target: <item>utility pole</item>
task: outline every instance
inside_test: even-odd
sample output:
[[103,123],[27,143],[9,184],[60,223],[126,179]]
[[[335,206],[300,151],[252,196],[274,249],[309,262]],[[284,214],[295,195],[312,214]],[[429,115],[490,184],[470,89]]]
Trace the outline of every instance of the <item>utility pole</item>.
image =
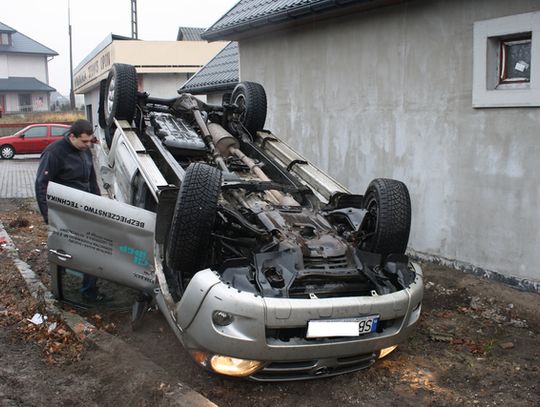
[[131,35],[132,39],[138,39],[137,15],[137,4],[136,0],[131,0]]
[[71,110],[75,110],[75,98],[73,84],[73,69],[72,46],[72,31],[70,19],[70,0],[68,0],[68,21],[69,43],[70,65],[70,104]]

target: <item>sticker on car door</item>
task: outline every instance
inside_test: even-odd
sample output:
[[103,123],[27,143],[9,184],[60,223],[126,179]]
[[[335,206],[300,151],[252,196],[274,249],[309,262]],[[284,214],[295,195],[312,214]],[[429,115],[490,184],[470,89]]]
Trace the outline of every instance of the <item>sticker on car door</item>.
[[154,286],[154,245],[155,213],[137,207],[54,183],[49,183],[47,194],[47,202],[49,214],[49,235],[48,239],[49,261],[65,267],[69,267],[137,289],[152,290]]

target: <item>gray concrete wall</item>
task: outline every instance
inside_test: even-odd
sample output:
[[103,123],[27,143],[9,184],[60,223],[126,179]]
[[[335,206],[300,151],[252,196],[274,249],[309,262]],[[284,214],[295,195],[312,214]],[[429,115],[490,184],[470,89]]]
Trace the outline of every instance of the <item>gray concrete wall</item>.
[[265,126],[286,139],[309,159],[356,192],[363,193],[370,180],[377,177],[389,177],[403,180],[410,189],[413,207],[413,223],[409,246],[414,250],[464,262],[509,276],[540,281],[537,252],[540,247],[540,110],[536,108],[472,109],[473,22],[480,20],[533,11],[540,9],[539,1],[419,1],[311,24],[285,31],[240,40],[241,79],[261,82],[267,90],[270,112]]

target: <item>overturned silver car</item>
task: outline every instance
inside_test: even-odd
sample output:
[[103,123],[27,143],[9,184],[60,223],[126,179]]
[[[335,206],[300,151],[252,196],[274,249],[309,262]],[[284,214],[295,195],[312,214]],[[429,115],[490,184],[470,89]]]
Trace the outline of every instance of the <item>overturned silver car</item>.
[[364,195],[354,194],[315,167],[275,135],[263,129],[266,116],[266,95],[261,85],[242,81],[220,106],[209,105],[186,93],[172,99],[159,99],[138,91],[134,67],[116,63],[101,90],[98,171],[111,199],[81,192],[58,184],[50,184],[48,191],[49,219],[49,258],[53,277],[69,267],[140,290],[148,300],[156,303],[178,337],[197,363],[217,373],[263,381],[310,379],[350,372],[370,366],[408,337],[419,319],[423,293],[422,270],[404,255],[409,236],[411,211],[409,194],[404,183],[389,179],[373,179]]

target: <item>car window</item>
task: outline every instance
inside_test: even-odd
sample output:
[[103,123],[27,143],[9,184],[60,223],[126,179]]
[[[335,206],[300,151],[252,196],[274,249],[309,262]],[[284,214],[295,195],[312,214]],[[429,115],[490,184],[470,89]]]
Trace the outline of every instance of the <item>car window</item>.
[[69,128],[54,126],[52,126],[51,129],[51,136],[63,136],[68,130],[69,132]]
[[24,132],[25,137],[27,138],[31,138],[46,137],[47,135],[47,127],[45,126],[37,126],[29,129]]

